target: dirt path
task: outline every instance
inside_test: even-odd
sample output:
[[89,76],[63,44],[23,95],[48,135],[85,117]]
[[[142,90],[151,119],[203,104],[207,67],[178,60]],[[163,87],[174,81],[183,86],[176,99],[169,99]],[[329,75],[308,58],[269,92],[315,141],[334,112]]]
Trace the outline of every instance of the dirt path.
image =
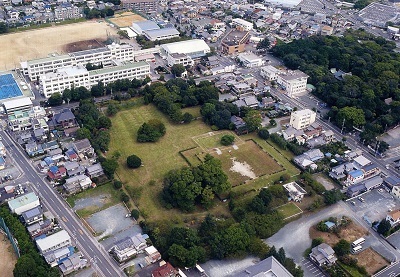
[[1,252],[0,259],[0,270],[1,274],[0,275],[3,277],[13,277],[13,272],[14,266],[17,260],[17,258],[11,244],[4,234],[0,233],[0,254]]

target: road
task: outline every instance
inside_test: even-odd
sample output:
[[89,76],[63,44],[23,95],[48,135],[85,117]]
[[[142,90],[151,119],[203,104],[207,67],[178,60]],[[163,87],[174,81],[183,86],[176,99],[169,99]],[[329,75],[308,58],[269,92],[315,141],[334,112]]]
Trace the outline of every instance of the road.
[[384,269],[376,274],[373,275],[373,277],[393,277],[400,276],[400,262],[397,262],[393,264]]
[[78,217],[73,213],[71,209],[61,197],[43,180],[43,176],[39,175],[31,163],[27,158],[18,145],[15,144],[7,133],[2,130],[1,129],[0,134],[3,139],[2,142],[10,153],[12,153],[12,157],[16,163],[21,169],[25,176],[33,185],[32,189],[37,193],[43,204],[53,215],[57,217],[61,225],[71,236],[74,242],[82,253],[90,260],[93,267],[100,276],[125,276],[122,271],[96,239],[87,231]]

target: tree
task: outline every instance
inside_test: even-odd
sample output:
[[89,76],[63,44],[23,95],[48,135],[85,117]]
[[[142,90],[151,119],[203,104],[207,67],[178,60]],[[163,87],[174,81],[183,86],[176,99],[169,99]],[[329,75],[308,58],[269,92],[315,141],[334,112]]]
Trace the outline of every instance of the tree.
[[124,192],[122,192],[120,197],[121,201],[125,203],[129,202],[129,196]]
[[336,255],[340,257],[350,253],[351,248],[351,244],[347,241],[343,239],[341,239],[333,248],[336,254]]
[[125,30],[119,30],[117,33],[120,37],[129,39],[129,36],[127,31]]
[[193,121],[193,115],[189,113],[188,114],[187,112],[183,114],[183,119],[184,123],[191,123],[189,122]]
[[63,99],[61,94],[59,93],[55,93],[53,94],[52,94],[48,100],[48,105],[51,106],[58,106],[62,104],[63,103]]
[[359,127],[364,126],[366,122],[364,112],[363,110],[355,107],[345,107],[341,109],[340,109],[337,115],[336,119],[338,126],[342,126],[344,121],[344,126],[350,130],[354,127]]
[[275,119],[271,119],[270,118],[269,123],[271,126],[276,126],[277,124]]
[[174,64],[171,68],[171,73],[175,75],[177,77],[181,77],[182,75],[186,70],[186,69],[183,65],[179,64]]
[[340,191],[339,189],[334,189],[332,190],[326,191],[323,196],[324,196],[324,201],[327,205],[331,205],[343,199],[343,195]]
[[0,22],[0,34],[3,34],[8,32],[9,30],[8,25],[4,22]]
[[98,123],[97,128],[100,129],[104,128],[105,129],[109,129],[111,127],[112,123],[110,119],[111,118],[109,118],[105,116],[100,116],[98,119]]
[[268,37],[265,38],[261,41],[258,43],[256,48],[257,50],[261,50],[265,51],[269,49],[270,45],[270,41]]
[[113,186],[116,190],[117,190],[121,189],[123,185],[121,181],[115,180],[114,179]]
[[262,121],[261,115],[260,115],[259,111],[254,110],[250,110],[244,118],[243,118],[245,122],[249,132],[252,132],[258,130],[258,129],[261,125]]
[[154,142],[158,141],[161,137],[165,135],[166,130],[165,126],[160,120],[156,119],[153,119],[144,124],[139,128],[137,137],[137,141],[140,142]]
[[108,178],[112,179],[116,170],[118,167],[118,162],[114,159],[105,159],[103,160],[102,160],[101,164],[103,168],[104,173]]
[[107,106],[107,114],[108,116],[112,116],[116,114],[118,112],[118,108],[115,104],[111,103]]
[[87,139],[91,139],[91,135],[92,135],[89,129],[88,129],[84,127],[81,128],[76,131],[76,138],[79,140],[87,138]]
[[133,209],[131,212],[131,217],[135,219],[136,221],[139,217],[140,215],[140,213],[137,209]]
[[257,133],[259,137],[265,140],[267,140],[268,139],[270,134],[269,133],[268,129],[266,128],[260,128]]
[[391,226],[390,222],[385,219],[382,219],[378,226],[377,231],[378,233],[383,235],[386,236],[391,228]]
[[235,139],[236,138],[232,135],[228,135],[230,134],[226,135],[225,135],[221,137],[221,144],[225,146],[232,145]]
[[142,163],[141,159],[137,156],[135,155],[131,155],[127,157],[127,166],[130,168],[134,169],[140,167]]

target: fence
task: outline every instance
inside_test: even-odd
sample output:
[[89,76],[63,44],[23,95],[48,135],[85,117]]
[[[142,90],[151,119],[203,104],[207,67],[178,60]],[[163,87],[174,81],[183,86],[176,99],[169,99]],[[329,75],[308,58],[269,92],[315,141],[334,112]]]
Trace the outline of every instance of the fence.
[[0,219],[0,228],[4,231],[12,245],[16,254],[19,259],[20,256],[20,252],[18,247],[16,241],[10,231],[3,218],[1,216]]

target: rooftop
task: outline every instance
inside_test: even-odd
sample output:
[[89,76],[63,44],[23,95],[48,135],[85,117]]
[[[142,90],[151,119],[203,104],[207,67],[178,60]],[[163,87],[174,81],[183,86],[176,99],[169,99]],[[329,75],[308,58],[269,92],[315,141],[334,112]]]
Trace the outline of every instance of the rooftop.
[[34,192],[31,192],[12,200],[8,202],[9,208],[12,210],[14,210],[18,208],[39,200],[39,199]]
[[65,230],[61,230],[61,231],[47,237],[37,240],[36,239],[36,243],[38,247],[41,251],[46,251],[46,250],[51,248],[65,241],[70,240],[70,236],[69,235]]
[[293,275],[277,260],[272,256],[271,256],[267,258],[254,265],[248,267],[240,272],[236,272],[229,276],[242,277],[264,276],[267,277],[293,277]]
[[127,62],[124,64],[123,65],[106,68],[95,70],[89,71],[89,76],[104,74],[108,74],[110,73],[128,69],[133,68],[131,69],[136,68],[144,66],[149,66],[148,62],[142,61],[141,62],[137,62],[133,63]]

